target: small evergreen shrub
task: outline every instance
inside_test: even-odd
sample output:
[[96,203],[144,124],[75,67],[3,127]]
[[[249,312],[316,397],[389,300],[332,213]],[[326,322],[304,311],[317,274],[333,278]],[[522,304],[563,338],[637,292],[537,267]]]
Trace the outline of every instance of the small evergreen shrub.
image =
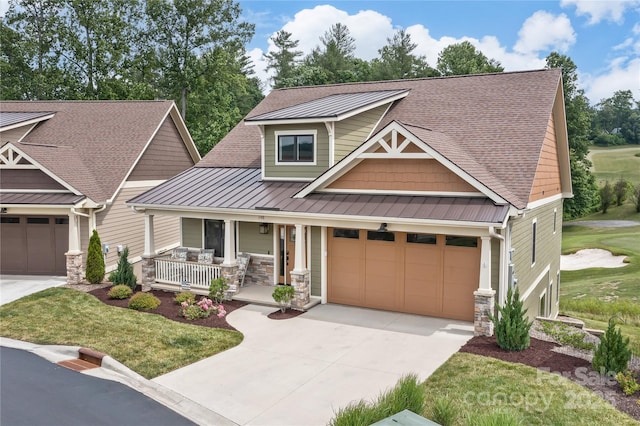
[[195,303],[196,297],[197,296],[193,293],[188,291],[183,291],[179,293],[178,293],[174,299],[174,300],[177,304],[181,304],[184,302],[191,304]]
[[105,267],[104,256],[102,250],[102,245],[97,231],[94,229],[89,241],[85,271],[85,276],[88,282],[94,284],[100,283],[103,281],[105,274]]
[[108,293],[108,297],[111,299],[125,299],[131,296],[133,292],[130,287],[129,287],[125,285],[114,285],[116,286],[112,286]]
[[523,309],[523,303],[520,301],[518,289],[516,287],[515,292],[509,289],[507,295],[507,299],[504,307],[498,306],[498,310],[502,316],[498,319],[491,314],[489,315],[490,319],[494,322],[496,339],[500,348],[510,351],[522,351],[530,346],[530,337],[529,332],[533,322],[526,318],[527,309]]
[[215,302],[216,304],[220,304],[225,298],[225,293],[229,287],[224,276],[219,276],[221,277],[212,280],[209,289],[209,298]]
[[446,396],[441,396],[434,400],[432,411],[432,420],[437,423],[443,426],[449,426],[454,425],[457,417],[458,412],[457,408],[450,398]]
[[604,334],[600,338],[600,343],[595,350],[592,362],[592,367],[598,372],[602,374],[615,374],[626,370],[628,363],[631,358],[632,353],[629,347],[629,338],[623,338],[620,330],[615,327],[615,322],[612,317],[609,321],[608,327]]
[[128,305],[129,309],[140,310],[153,310],[157,308],[161,303],[161,301],[151,293],[143,292],[136,292],[131,298]]
[[291,286],[287,285],[276,285],[272,294],[272,298],[278,303],[283,314],[290,305],[295,293],[295,289]]
[[620,385],[625,395],[630,396],[640,390],[640,384],[637,383],[635,376],[633,372],[629,370],[624,372],[620,372],[616,374],[616,379]]
[[129,250],[126,246],[123,251],[120,255],[116,270],[112,272],[109,276],[109,280],[115,285],[123,284],[129,286],[133,290],[135,290],[137,278],[133,272],[133,267],[128,260],[128,256]]

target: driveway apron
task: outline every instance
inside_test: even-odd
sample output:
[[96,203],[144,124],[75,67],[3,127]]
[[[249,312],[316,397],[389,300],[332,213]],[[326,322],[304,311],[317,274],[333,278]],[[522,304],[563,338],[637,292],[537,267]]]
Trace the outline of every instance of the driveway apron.
[[154,379],[158,383],[169,388],[241,425],[326,425],[338,409],[360,399],[372,399],[388,388],[393,386],[402,375],[413,372],[423,381],[474,335],[472,323],[335,305],[321,305],[298,317],[285,320],[272,320],[267,317],[275,308],[255,305],[249,305],[231,313],[227,321],[244,334],[244,341],[240,345],[229,350]]
[[31,294],[48,288],[61,286],[66,284],[66,277],[46,276],[9,275],[0,275],[0,305],[5,304]]

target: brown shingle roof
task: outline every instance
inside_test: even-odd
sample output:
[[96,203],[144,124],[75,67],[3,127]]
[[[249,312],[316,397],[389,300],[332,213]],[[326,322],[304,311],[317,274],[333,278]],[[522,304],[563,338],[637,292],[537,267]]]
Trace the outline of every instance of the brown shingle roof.
[[95,202],[102,203],[111,198],[173,105],[173,101],[2,101],[0,108],[3,112],[25,113],[46,111],[55,113],[54,117],[40,123],[19,143],[3,138],[2,143],[12,142],[29,156]]
[[[466,158],[474,159],[485,172],[483,183],[518,207],[526,207],[545,133],[561,78],[560,69],[544,70],[380,82],[355,83],[282,89],[272,91],[248,116],[256,116],[335,94],[391,90],[409,90],[409,94],[394,104],[376,130],[381,129],[393,120],[415,128],[428,129],[446,134],[457,146],[449,149],[465,153]],[[196,167],[260,167],[260,134],[256,126],[247,126],[241,121]],[[450,158],[452,162],[460,161],[463,169],[469,166],[461,155],[458,159]]]

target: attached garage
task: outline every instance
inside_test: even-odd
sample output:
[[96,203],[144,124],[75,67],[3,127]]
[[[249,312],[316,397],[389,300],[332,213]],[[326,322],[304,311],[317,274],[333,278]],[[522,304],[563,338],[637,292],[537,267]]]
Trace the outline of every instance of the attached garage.
[[382,232],[352,229],[328,228],[328,302],[440,317],[472,321],[474,313],[474,291],[478,288],[480,267],[480,243],[478,237],[454,236],[397,232]]
[[17,216],[1,215],[0,220],[0,274],[50,275],[66,275],[66,261],[65,254],[68,250],[69,228],[68,217],[48,216]]

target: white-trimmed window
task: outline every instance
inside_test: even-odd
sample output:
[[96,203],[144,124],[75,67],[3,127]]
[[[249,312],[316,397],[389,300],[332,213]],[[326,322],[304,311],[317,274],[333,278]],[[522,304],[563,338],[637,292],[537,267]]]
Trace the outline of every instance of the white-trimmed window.
[[539,297],[539,307],[538,316],[540,316],[544,317],[548,316],[547,311],[547,297],[546,299],[547,293],[545,289]]
[[316,144],[317,134],[316,130],[295,130],[291,131],[275,131],[276,153],[276,164],[316,165],[317,142]]
[[536,261],[536,256],[537,234],[537,218],[534,218],[532,222],[531,247],[532,251],[531,252],[531,265],[534,266]]

